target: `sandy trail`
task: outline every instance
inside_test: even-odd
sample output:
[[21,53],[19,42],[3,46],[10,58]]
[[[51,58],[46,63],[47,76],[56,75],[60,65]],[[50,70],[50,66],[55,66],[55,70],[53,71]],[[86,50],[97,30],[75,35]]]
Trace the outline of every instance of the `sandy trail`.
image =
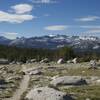
[[29,75],[25,75],[22,80],[20,84],[20,86],[15,92],[11,98],[5,99],[6,100],[20,100],[20,98],[23,93],[24,92],[25,92],[28,86],[29,81],[30,79]]
[[[30,78],[31,77],[27,74],[25,75],[24,75],[19,87],[15,92],[11,98],[5,99],[3,100],[20,100],[21,95],[27,90]],[[25,67],[21,69],[27,69]]]

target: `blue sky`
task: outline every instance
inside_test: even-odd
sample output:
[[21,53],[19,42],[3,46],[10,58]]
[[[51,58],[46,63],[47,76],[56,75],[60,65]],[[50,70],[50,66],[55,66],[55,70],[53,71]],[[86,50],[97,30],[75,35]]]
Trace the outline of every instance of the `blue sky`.
[[56,34],[75,35],[94,35],[99,36],[100,32],[100,0],[0,0],[0,35],[7,37],[12,39],[18,37],[23,37],[21,36],[27,37],[38,36],[52,34]]

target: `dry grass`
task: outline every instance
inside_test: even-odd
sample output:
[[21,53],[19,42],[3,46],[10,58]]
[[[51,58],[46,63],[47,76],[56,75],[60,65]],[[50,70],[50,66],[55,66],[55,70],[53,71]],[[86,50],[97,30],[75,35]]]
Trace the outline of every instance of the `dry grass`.
[[74,94],[74,95],[77,99],[78,100],[86,100],[86,98],[89,98],[91,100],[100,100],[100,85],[95,85],[91,86],[82,86],[74,87],[62,90],[65,92],[69,94]]

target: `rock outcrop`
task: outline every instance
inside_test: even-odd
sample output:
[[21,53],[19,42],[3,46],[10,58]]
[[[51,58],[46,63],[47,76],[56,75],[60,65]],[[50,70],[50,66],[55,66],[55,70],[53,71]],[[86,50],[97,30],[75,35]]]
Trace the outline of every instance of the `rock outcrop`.
[[61,85],[83,85],[87,84],[86,80],[84,79],[80,76],[61,76],[63,77],[59,77],[51,81],[50,84],[54,86]]
[[39,87],[41,88],[36,88],[32,90],[26,95],[26,99],[31,100],[75,100],[70,96],[66,95],[66,94],[67,93],[61,92],[52,88],[46,87]]

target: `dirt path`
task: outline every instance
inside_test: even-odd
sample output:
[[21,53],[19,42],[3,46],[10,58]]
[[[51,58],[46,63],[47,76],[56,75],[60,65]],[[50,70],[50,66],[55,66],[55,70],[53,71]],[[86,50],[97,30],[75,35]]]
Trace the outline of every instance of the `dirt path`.
[[7,100],[20,100],[20,98],[23,93],[24,92],[25,92],[28,86],[29,81],[30,79],[29,75],[24,75],[24,76],[20,84],[20,86],[16,91],[13,96],[14,97],[12,97],[8,99],[4,99]]

